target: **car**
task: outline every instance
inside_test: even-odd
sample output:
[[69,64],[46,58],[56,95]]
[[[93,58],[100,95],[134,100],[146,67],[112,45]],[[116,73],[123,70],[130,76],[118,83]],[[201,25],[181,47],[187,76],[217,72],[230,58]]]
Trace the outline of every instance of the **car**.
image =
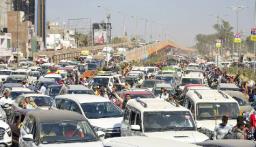
[[23,81],[27,81],[28,79],[29,78],[25,75],[9,75],[11,76],[7,77],[6,81],[3,82],[6,83],[22,83]]
[[60,95],[55,98],[57,106],[58,109],[62,109],[76,112],[81,114],[86,118],[87,118],[96,131],[101,131],[105,132],[105,136],[106,138],[111,137],[116,137],[120,136],[120,129],[123,113],[121,109],[113,104],[110,100],[103,97],[93,95],[83,94],[69,94],[65,95]]
[[256,145],[256,143],[255,142],[250,140],[236,139],[224,139],[222,140],[208,140],[203,142],[197,143],[196,144],[200,146],[207,147],[255,147]]
[[160,83],[164,82],[163,81],[154,79],[146,79],[148,80],[144,80],[141,86],[141,88],[146,88],[150,90],[151,91],[152,91],[155,85],[155,84]]
[[96,85],[99,86],[104,86],[104,87],[109,89],[111,90],[113,86],[114,82],[114,77],[112,76],[96,76],[94,77],[90,80],[88,85],[89,87],[90,88],[94,88],[92,87]]
[[128,93],[130,95],[132,99],[139,98],[156,98],[156,97],[152,92],[147,89],[137,89],[136,88],[127,90],[126,89],[122,91],[116,93],[120,96],[118,97],[121,97],[123,100],[124,98]]
[[0,127],[1,125],[0,130],[0,145],[3,146],[11,146],[12,144],[12,133],[9,125],[5,122],[1,120],[0,121]]
[[53,79],[57,82],[61,80],[62,80],[62,76],[59,74],[48,74],[44,76],[44,78],[48,78]]
[[167,139],[156,138],[152,137],[138,136],[128,136],[126,137],[110,138],[103,141],[104,146],[109,147],[154,147],[158,146],[163,147],[168,147],[172,146],[181,147],[197,147],[197,145],[193,144],[186,143],[173,140]]
[[224,91],[241,91],[241,90],[236,84],[232,83],[220,83],[217,88],[218,89]]
[[0,70],[0,80],[5,81],[6,81],[7,78],[11,75],[12,71],[13,70],[9,70],[5,69],[6,70]]
[[36,60],[36,64],[42,64],[50,62],[49,61],[49,57],[46,55],[41,55],[39,56],[38,56]]
[[[99,138],[87,120],[80,114],[72,112],[60,110],[53,110],[45,111],[40,110],[28,112],[25,118],[20,130],[19,145],[21,147],[37,147],[42,146],[46,147],[55,146],[73,146],[71,145],[80,146],[99,147],[103,147],[103,145]],[[101,132],[97,134],[100,135]]]
[[211,88],[205,85],[199,84],[187,84],[186,86],[185,84],[183,91],[181,91],[181,93],[179,95],[179,100],[181,103],[182,105],[184,100],[185,99],[186,93],[190,90],[201,90],[199,89],[204,90],[210,90]]
[[57,84],[55,84],[47,86],[46,93],[45,91],[46,95],[47,95],[54,98],[58,95],[60,94],[60,89],[61,91],[62,86]]
[[93,90],[86,87],[82,85],[68,85],[67,88],[68,90],[68,94],[87,94],[94,95],[95,94]]
[[159,74],[158,76],[157,74],[155,78],[159,80],[161,80],[171,85],[176,86],[178,79],[176,75],[172,74]]
[[56,79],[50,78],[46,78],[40,77],[42,78],[38,78],[40,79],[35,83],[37,91],[38,90],[39,90],[41,85],[43,84],[46,88],[49,88],[47,87],[51,85],[55,85],[58,83],[54,80]]
[[229,95],[237,101],[240,107],[240,114],[242,114],[244,112],[248,112],[252,113],[254,110],[250,103],[249,104],[248,98],[245,94],[239,91],[228,90],[224,91],[224,92]]
[[13,87],[11,88],[11,92],[10,96],[12,100],[14,100],[19,96],[23,94],[31,94],[35,92],[30,90],[30,89],[22,87]]
[[22,94],[24,95],[20,95],[15,101],[13,105],[15,107],[20,109],[24,109],[21,106],[22,101],[26,98],[30,98],[35,104],[37,108],[47,110],[47,109],[56,108],[56,104],[54,99],[49,96],[41,94]]
[[156,84],[152,91],[153,91],[154,95],[160,97],[161,91],[162,87],[163,88],[168,91],[169,95],[169,96],[173,96],[175,93],[175,91],[174,86],[173,88],[170,84],[164,83],[158,83],[160,84]]
[[200,127],[200,131],[206,133],[209,137],[213,135],[212,134],[216,125],[217,124],[221,123],[221,119],[223,115],[225,115],[229,117],[229,119],[228,123],[233,126],[237,125],[236,124],[236,119],[239,115],[239,110],[240,112],[239,106],[237,101],[235,100],[230,96],[222,91],[212,89],[208,90],[199,89],[197,90],[191,90],[186,93],[185,98],[183,105],[185,107],[191,111],[196,121],[198,129]]
[[199,74],[185,74],[187,75],[183,75],[181,78],[179,89],[184,90],[184,86],[188,84],[204,84],[204,79],[203,75]]
[[198,132],[193,118],[191,112],[187,109],[175,103],[171,103],[164,101],[160,99],[156,99],[135,99],[129,100],[126,106],[122,123],[121,132],[121,136],[143,136],[160,138],[165,139],[170,139],[178,141],[193,143],[205,141],[205,140],[210,139],[205,135]]
[[10,116],[10,121],[9,119],[8,123],[10,126],[12,133],[12,143],[15,147],[15,144],[17,147],[19,143],[20,131],[20,126],[21,126],[26,115],[29,111],[33,111],[34,110],[24,109],[20,109],[14,108]]

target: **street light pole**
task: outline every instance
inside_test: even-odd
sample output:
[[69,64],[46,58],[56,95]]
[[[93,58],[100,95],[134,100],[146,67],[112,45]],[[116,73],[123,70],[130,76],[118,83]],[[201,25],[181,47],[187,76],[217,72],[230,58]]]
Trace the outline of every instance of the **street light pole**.
[[[254,48],[254,60],[253,64],[254,68],[253,66],[254,70],[254,74],[256,70],[256,68],[255,70],[256,66],[255,64],[256,58],[256,54],[255,56],[256,52],[256,44],[254,40],[253,44]],[[254,18],[254,28],[256,25],[256,0],[255,0],[254,11],[254,16],[253,14]]]

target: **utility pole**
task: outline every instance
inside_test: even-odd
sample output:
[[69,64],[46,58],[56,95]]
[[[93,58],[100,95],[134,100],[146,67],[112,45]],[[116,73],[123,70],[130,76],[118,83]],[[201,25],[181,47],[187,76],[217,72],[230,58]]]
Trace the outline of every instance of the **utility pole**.
[[[232,7],[228,7],[230,8],[235,12],[236,18],[236,33],[239,33],[239,15],[240,11],[241,11],[246,8],[248,7],[244,6],[230,6]],[[240,57],[240,49],[238,46],[237,49],[238,57]]]
[[[253,64],[254,68],[253,66],[254,70],[254,74],[256,70],[256,68],[255,70],[256,66],[256,62],[255,64],[256,58],[256,44],[254,40],[253,44],[254,48],[254,60]],[[253,14],[254,18],[253,17],[254,20],[254,28],[256,25],[256,0],[255,0],[254,9],[254,16]]]

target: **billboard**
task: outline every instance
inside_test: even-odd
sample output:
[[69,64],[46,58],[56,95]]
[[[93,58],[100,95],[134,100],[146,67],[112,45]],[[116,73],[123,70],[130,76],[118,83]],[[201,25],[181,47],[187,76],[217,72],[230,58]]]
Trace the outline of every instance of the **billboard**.
[[111,41],[111,23],[94,23],[93,26],[93,43],[99,45],[105,44],[106,43],[110,43]]

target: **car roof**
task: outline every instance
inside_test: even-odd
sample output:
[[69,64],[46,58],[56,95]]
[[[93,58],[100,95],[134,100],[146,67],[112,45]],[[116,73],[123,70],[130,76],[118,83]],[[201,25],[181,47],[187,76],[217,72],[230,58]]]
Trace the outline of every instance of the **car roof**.
[[247,96],[243,93],[239,91],[227,90],[223,91],[232,97],[235,97],[243,99],[247,99]]
[[87,103],[102,102],[110,102],[110,100],[106,98],[100,96],[85,94],[65,94],[67,95],[62,95],[56,96],[55,100],[56,99],[59,99],[57,98],[64,99],[69,99],[75,101],[79,103]]
[[70,90],[91,90],[89,88],[82,85],[69,85],[66,87]]
[[32,94],[23,94],[20,96],[29,97],[50,97],[50,96],[42,94],[34,93],[30,93]]
[[167,139],[157,138],[142,136],[130,136],[126,137],[121,137],[113,138],[109,138],[103,141],[105,146],[118,147],[156,147],[154,146],[167,147],[173,146],[182,147],[197,147],[197,145],[173,140]]
[[186,74],[181,77],[182,78],[195,78],[202,79],[203,77],[203,75],[202,74],[192,73],[188,73],[190,74]]
[[253,141],[247,140],[231,139],[225,139],[223,140],[208,140],[203,142],[197,143],[197,145],[204,146],[211,146],[226,147],[232,147],[230,146],[235,147],[255,147],[256,145],[256,143]]
[[148,98],[146,99],[132,99],[128,101],[127,106],[133,107],[142,112],[149,111],[188,111],[187,109],[179,105],[173,104],[175,103],[170,103],[160,99],[156,98]]
[[20,87],[12,87],[11,90],[12,92],[17,91],[31,92],[30,91],[32,92],[33,91],[28,88]]
[[61,77],[61,75],[59,74],[48,74],[43,77],[47,78],[50,77],[48,78],[55,77]]
[[219,86],[219,88],[236,88],[234,89],[238,88],[237,89],[239,88],[236,84],[232,83],[220,83]]
[[35,118],[38,123],[57,122],[55,121],[70,121],[74,120],[82,121],[86,120],[83,116],[78,113],[73,112],[69,111],[61,110],[47,110],[49,111],[43,110],[38,110],[34,111],[31,111],[26,114]]
[[156,88],[161,87],[171,88],[173,87],[169,84],[165,83],[157,83],[155,86]]
[[226,102],[233,102],[237,103],[232,97],[221,91],[212,89],[199,89],[195,90],[189,90],[186,95],[191,98],[194,102],[200,102],[204,103],[211,102],[221,102],[219,103],[223,102],[225,103]]

